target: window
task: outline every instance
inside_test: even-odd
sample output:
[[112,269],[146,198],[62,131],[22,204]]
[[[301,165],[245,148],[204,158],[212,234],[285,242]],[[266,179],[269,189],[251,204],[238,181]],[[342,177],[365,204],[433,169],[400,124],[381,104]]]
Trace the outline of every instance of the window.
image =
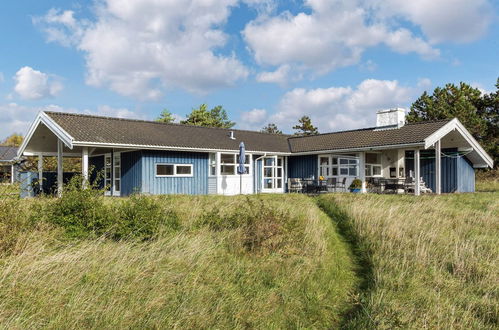
[[182,177],[188,177],[193,176],[193,165],[191,164],[156,164],[156,176],[159,177],[169,177],[173,176]]
[[358,168],[358,159],[352,159],[340,158],[339,161],[340,166],[339,167],[339,171],[341,176],[358,176],[357,170]]
[[[221,158],[220,173],[222,175],[236,175],[237,173],[237,167],[239,164],[239,155],[235,154],[221,154]],[[245,166],[246,174],[250,174],[250,155],[245,155],[245,160],[244,164],[248,164],[248,166]]]
[[365,173],[366,177],[373,177],[378,176],[378,177],[382,176],[381,154],[377,153],[366,153],[365,157],[366,157]]
[[324,177],[345,176],[358,176],[358,166],[359,162],[357,158],[342,158],[332,155],[320,155],[319,158],[319,175]]
[[214,153],[210,153],[209,158],[209,175],[211,176],[215,176],[216,174],[216,154]]

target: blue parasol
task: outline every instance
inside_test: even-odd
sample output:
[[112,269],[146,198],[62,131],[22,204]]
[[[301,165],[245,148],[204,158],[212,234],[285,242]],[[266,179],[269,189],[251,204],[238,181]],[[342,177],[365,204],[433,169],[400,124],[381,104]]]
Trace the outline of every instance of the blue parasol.
[[242,175],[246,173],[245,162],[245,147],[244,142],[241,142],[239,146],[239,164],[237,168],[237,172],[240,176],[240,194],[242,194]]

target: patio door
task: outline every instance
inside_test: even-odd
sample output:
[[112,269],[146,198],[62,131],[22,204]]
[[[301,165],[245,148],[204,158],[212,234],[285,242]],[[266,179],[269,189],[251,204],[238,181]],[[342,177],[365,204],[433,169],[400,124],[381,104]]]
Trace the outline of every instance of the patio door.
[[262,188],[262,192],[284,192],[283,186],[284,182],[283,157],[271,156],[263,158],[263,173],[262,177],[263,181]]
[[108,196],[121,196],[121,153],[116,152],[113,154],[109,153],[104,155],[104,173],[105,195]]
[[113,196],[120,196],[121,194],[121,153],[117,152],[116,151],[113,155],[113,168],[114,166],[113,175]]
[[104,177],[105,195],[107,196],[111,196],[112,192],[112,154],[108,153],[110,154],[105,154],[104,159]]

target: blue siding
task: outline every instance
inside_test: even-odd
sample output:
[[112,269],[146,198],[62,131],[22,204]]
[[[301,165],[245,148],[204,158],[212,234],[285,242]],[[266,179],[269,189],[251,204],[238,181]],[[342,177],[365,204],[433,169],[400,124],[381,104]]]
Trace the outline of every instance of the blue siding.
[[466,157],[462,157],[457,159],[458,187],[458,192],[475,192],[475,172],[472,164]]
[[140,193],[142,186],[142,151],[135,151],[133,152],[127,152],[121,153],[121,196],[128,196],[134,193]]
[[318,159],[317,155],[307,155],[305,156],[293,156],[288,158],[288,178],[308,178],[313,177],[317,178],[318,174],[317,175]]
[[[465,192],[470,192],[474,191],[475,174],[471,163],[463,157],[457,158],[443,156],[441,159],[442,161],[441,169],[442,181],[442,193]],[[421,175],[427,186],[434,192],[436,191],[435,178],[435,154],[434,150],[423,150],[420,152],[421,158]],[[406,151],[406,174],[410,170],[414,171],[414,153],[411,151]],[[458,149],[446,149],[442,152],[447,153],[456,152]]]
[[[153,194],[208,194],[208,165],[209,153],[180,152],[163,151],[142,151],[142,192]],[[189,164],[193,164],[193,177],[155,177],[155,163]]]

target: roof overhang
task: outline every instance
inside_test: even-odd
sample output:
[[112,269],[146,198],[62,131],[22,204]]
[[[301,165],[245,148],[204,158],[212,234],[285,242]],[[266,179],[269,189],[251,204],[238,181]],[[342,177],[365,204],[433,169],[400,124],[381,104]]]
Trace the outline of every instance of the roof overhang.
[[37,116],[35,120],[31,125],[18,151],[18,157],[22,157],[24,155],[28,155],[24,152],[31,141],[35,132],[41,123],[43,123],[58,139],[62,141],[64,145],[70,149],[73,149],[73,137],[68,133],[53,120],[45,113],[42,110]]
[[493,167],[493,160],[491,156],[487,153],[473,137],[460,121],[456,117],[448,123],[426,138],[424,144],[425,149],[433,147],[439,141],[452,132],[456,132],[460,134],[462,138],[466,141],[476,154],[477,157],[483,161],[481,162],[473,162],[473,167],[480,168]]

